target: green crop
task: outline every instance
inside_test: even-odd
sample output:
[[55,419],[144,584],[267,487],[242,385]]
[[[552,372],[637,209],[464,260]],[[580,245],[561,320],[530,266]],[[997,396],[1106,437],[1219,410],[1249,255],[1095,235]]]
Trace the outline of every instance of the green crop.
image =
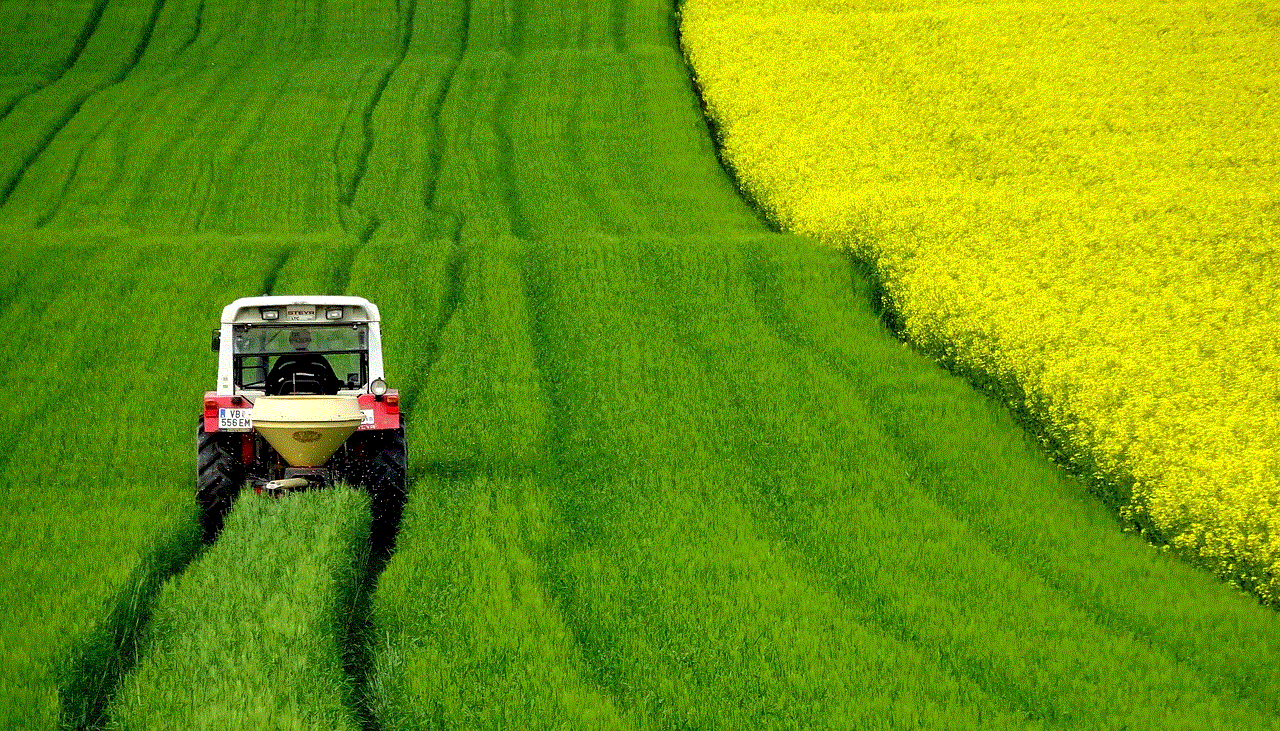
[[[1274,611],[1119,530],[1099,501],[1053,466],[1005,410],[894,339],[873,307],[873,284],[842,254],[766,228],[721,166],[677,45],[671,5],[658,2],[515,3],[190,0],[1,4],[1,115],[0,279],[0,575],[0,727],[483,728],[1268,728],[1280,717],[1280,627]],[[342,489],[272,501],[245,493],[216,544],[199,549],[192,502],[195,420],[216,368],[207,340],[225,303],[262,292],[361,294],[382,307],[388,376],[408,415],[411,494],[393,556],[383,565],[362,563],[369,517],[359,494]]]
[[[52,728],[61,714],[71,724],[99,715],[114,682],[131,661],[137,626],[144,620],[156,587],[195,556],[198,542],[191,485],[197,400],[210,377],[200,355],[208,352],[208,331],[223,302],[241,290],[228,257],[214,249],[186,242],[124,244],[102,236],[29,233],[7,241],[2,277],[6,316],[0,322],[4,407],[0,412],[3,452],[0,462],[0,534],[6,558],[0,576],[13,590],[1,599],[0,643],[5,661],[0,678],[0,727]],[[268,248],[236,257],[237,266],[267,267],[275,254]],[[184,277],[177,273],[193,270],[224,272],[213,277]]]
[[[818,251],[808,241],[768,236],[729,242],[638,241],[627,248],[590,239],[534,245],[522,283],[504,313],[528,307],[542,392],[527,400],[478,403],[478,413],[507,408],[535,415],[543,398],[554,406],[542,462],[514,466],[502,458],[519,438],[480,463],[427,454],[429,475],[417,483],[397,554],[381,577],[373,615],[390,641],[378,649],[376,708],[385,728],[526,726],[535,727],[946,727],[1107,726],[1204,728],[1205,723],[1267,725],[1277,712],[1271,694],[1279,678],[1256,653],[1260,633],[1239,627],[1274,621],[1267,611],[1226,593],[1211,607],[1202,603],[1215,581],[1116,531],[1104,507],[1051,466],[1005,411],[893,340],[867,306],[872,290],[839,253]],[[1163,711],[1162,697],[1178,697],[1178,710]]]
[[112,726],[127,729],[262,729],[357,729],[350,707],[352,689],[344,668],[343,646],[349,635],[368,554],[369,520],[368,498],[361,492],[337,488],[275,500],[245,496],[214,546],[163,589],[141,643],[142,662],[126,678],[110,711]]

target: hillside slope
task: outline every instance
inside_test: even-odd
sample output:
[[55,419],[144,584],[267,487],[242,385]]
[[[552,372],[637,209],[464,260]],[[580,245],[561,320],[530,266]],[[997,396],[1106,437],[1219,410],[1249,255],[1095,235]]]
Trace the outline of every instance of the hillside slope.
[[[121,674],[135,693],[190,640],[134,646],[157,595],[160,616],[184,602],[183,581],[161,586],[197,556],[190,502],[194,412],[215,368],[206,339],[222,305],[241,294],[328,291],[365,295],[383,307],[389,371],[410,413],[412,495],[397,548],[371,596],[370,667],[354,669],[358,699],[379,727],[776,728],[976,727],[1137,728],[1276,727],[1280,629],[1274,613],[1118,531],[1106,511],[1049,463],[1005,412],[891,338],[871,307],[871,287],[843,256],[765,229],[720,168],[675,41],[670,6],[654,2],[327,2],[285,10],[270,2],[116,2],[3,4],[6,63],[1,227],[4,250],[0,433],[0,576],[12,589],[0,603],[0,716],[7,727],[42,728],[99,721]],[[191,570],[217,577],[212,549]],[[245,643],[202,657],[210,670]]]

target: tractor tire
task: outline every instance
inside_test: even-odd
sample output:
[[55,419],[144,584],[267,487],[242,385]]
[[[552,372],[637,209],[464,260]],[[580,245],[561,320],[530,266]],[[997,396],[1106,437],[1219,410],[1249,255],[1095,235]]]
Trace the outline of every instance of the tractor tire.
[[210,545],[221,530],[224,520],[246,479],[246,471],[239,454],[241,435],[237,433],[206,433],[202,416],[197,432],[197,464],[196,499],[199,506],[204,542]]
[[407,444],[403,426],[395,430],[370,431],[360,435],[362,459],[350,465],[347,480],[354,486],[359,486],[369,494],[372,515],[371,536],[371,548],[375,556],[387,556],[394,545],[407,496]]

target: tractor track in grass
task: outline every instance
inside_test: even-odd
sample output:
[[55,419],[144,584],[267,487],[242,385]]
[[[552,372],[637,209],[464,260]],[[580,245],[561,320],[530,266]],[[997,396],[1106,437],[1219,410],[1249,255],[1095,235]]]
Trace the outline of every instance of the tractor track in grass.
[[351,685],[351,711],[358,727],[363,731],[384,731],[375,711],[376,703],[375,675],[374,666],[376,660],[374,650],[379,639],[372,615],[372,598],[378,580],[394,552],[387,555],[372,555],[346,623],[342,639],[344,668]]
[[[345,190],[338,193],[339,218],[346,233],[355,235],[358,242],[344,266],[339,264],[339,278],[348,270],[359,249],[369,241],[381,223],[377,215],[359,210],[356,203],[356,198],[365,175],[368,162],[375,140],[373,117],[392,79],[404,64],[413,38],[417,0],[409,0],[405,8],[405,14],[401,21],[403,29],[396,58],[384,71],[376,84],[361,114],[361,143]],[[345,291],[346,282],[339,280],[336,291]],[[346,134],[345,126],[339,134],[339,140]],[[400,5],[397,1],[396,9],[400,12]]]
[[[26,603],[46,608],[84,577],[65,576],[81,554],[101,565],[136,549],[136,566],[90,586],[44,623],[78,640],[59,680],[61,708],[29,711],[10,685],[0,695],[0,726],[102,728],[107,718],[216,719],[217,703],[189,700],[248,656],[297,659],[300,666],[243,673],[247,685],[267,676],[327,714],[325,728],[818,728],[838,725],[939,727],[1169,728],[1198,717],[1243,727],[1276,726],[1276,622],[1200,576],[1113,535],[1071,484],[1028,453],[1022,432],[888,337],[867,301],[870,284],[841,256],[766,229],[717,162],[677,42],[669,4],[619,0],[564,4],[447,0],[432,6],[398,0],[364,14],[349,4],[320,3],[297,30],[293,13],[268,2],[230,12],[217,0],[183,0],[183,23],[154,23],[164,3],[137,5],[152,29],[121,44],[121,62],[164,47],[191,63],[131,92],[142,98],[88,122],[113,132],[58,153],[66,179],[24,179],[0,217],[38,200],[40,230],[22,231],[4,309],[0,335],[18,349],[0,359],[0,382],[36,384],[37,393],[0,417],[0,472],[65,494],[66,515],[44,514],[48,561],[15,548],[12,564],[52,577]],[[212,373],[191,344],[234,296],[327,288],[367,296],[383,308],[388,373],[402,391],[409,436],[411,497],[394,553],[360,562],[359,514],[338,491],[314,497],[343,504],[302,520],[257,499],[236,506],[240,529],[204,550],[154,526],[189,497],[190,435],[142,425],[185,416]],[[188,134],[141,140],[163,118],[234,109]],[[121,332],[105,310],[84,302],[125,302],[152,316]],[[109,212],[136,229],[89,233],[67,225]],[[171,211],[152,201],[174,186],[204,193]],[[102,482],[79,494],[61,473],[82,474],[90,462]],[[120,533],[80,547],[74,536],[106,521]],[[7,546],[20,536],[15,510],[0,511]],[[47,688],[35,661],[13,671],[33,687]],[[29,343],[31,322],[56,335],[47,351]],[[195,642],[224,615],[245,618],[252,632],[229,624]],[[114,421],[59,422],[84,412],[112,414]],[[1,507],[30,506],[0,483]],[[212,624],[181,621],[206,607]],[[84,266],[55,265],[73,249]],[[138,379],[121,395],[117,372]],[[315,556],[289,541],[304,533]],[[85,392],[73,409],[60,394]]]
[[28,97],[38,93],[43,89],[58,83],[74,66],[90,40],[96,31],[106,7],[110,0],[96,0],[68,55],[57,71],[47,82],[33,86],[31,90],[17,96],[8,103],[0,113],[0,122],[8,117],[17,105]]
[[[441,86],[439,94],[432,105],[433,137],[428,158],[430,168],[425,178],[426,182],[423,194],[423,201],[428,210],[436,210],[439,202],[437,194],[443,165],[445,133],[441,130],[446,108],[453,94],[462,62],[467,53],[470,35],[473,9],[473,0],[465,0],[458,35],[458,48],[449,65],[445,75],[446,82]],[[455,229],[461,225],[456,219],[453,223]]]
[[[139,41],[121,69],[112,76],[76,100],[62,116],[56,120],[43,138],[37,142],[0,190],[0,207],[6,205],[28,169],[39,158],[58,135],[76,116],[87,101],[105,89],[118,84],[125,80],[136,67],[149,46],[160,13],[166,0],[156,0],[147,19],[142,27]],[[106,3],[95,7],[96,17],[100,19]],[[94,20],[89,35],[96,30],[98,22]],[[74,54],[78,60],[79,51]]]
[[200,553],[202,547],[192,524],[179,526],[166,538],[148,552],[110,603],[107,616],[90,635],[74,645],[59,669],[60,726],[81,731],[92,731],[105,727],[107,710],[123,677],[135,667],[139,658],[141,633],[149,621],[157,598],[166,582],[183,571]]

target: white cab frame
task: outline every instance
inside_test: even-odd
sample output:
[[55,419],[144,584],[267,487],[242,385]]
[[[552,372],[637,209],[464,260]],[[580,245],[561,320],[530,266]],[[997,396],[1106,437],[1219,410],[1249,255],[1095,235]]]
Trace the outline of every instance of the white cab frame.
[[[281,325],[290,323],[320,325],[363,323],[368,327],[368,377],[365,387],[358,389],[343,389],[338,393],[355,394],[368,392],[369,386],[375,379],[385,379],[381,347],[379,310],[365,298],[348,296],[297,295],[293,296],[264,296],[240,298],[225,307],[221,314],[217,394],[231,396],[238,395],[257,396],[264,395],[263,391],[242,389],[234,386],[233,369],[234,325],[247,323]],[[293,320],[286,317],[287,308],[292,305],[314,306],[319,314],[315,320]],[[280,308],[281,315],[278,320],[264,320],[259,312],[264,308]],[[340,306],[344,308],[344,318],[336,320],[326,320],[325,310]]]

